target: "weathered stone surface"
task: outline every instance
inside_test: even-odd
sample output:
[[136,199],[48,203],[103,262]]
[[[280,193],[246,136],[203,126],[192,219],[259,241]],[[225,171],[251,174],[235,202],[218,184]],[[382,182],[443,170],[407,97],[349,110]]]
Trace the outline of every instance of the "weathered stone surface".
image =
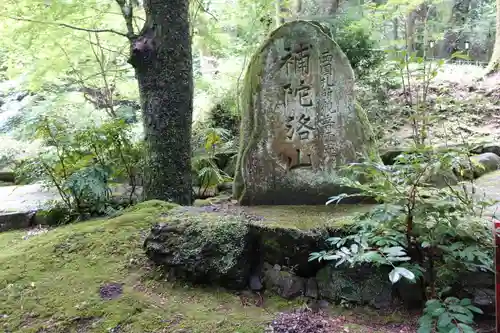
[[500,144],[490,143],[482,143],[472,148],[471,152],[475,154],[492,153],[496,154],[496,155],[500,156]]
[[313,298],[315,299],[319,297],[318,286],[317,280],[314,278],[310,278],[306,280],[306,285],[305,290],[306,288],[305,295],[307,297]]
[[198,211],[188,212],[184,208],[165,217],[163,222],[154,226],[144,243],[144,248],[148,257],[157,264],[162,266],[170,276],[195,283],[214,284],[226,287],[240,289],[244,288],[248,285],[252,264],[252,245],[248,225],[237,216],[220,216],[216,214],[204,213]]
[[489,152],[471,156],[468,158],[462,158],[454,169],[454,173],[462,179],[469,180],[478,178],[486,174],[500,169],[500,156],[490,152]]
[[316,261],[308,261],[310,253],[326,247],[325,241],[330,234],[326,228],[321,228],[310,230],[302,230],[295,228],[288,227],[270,226],[264,222],[253,222],[250,226],[255,242],[259,244],[261,261],[293,268],[298,275],[305,277],[311,277],[324,265]]
[[[333,267],[332,262],[308,262],[307,257],[312,252],[327,248],[324,239],[329,236],[342,236],[341,230],[323,227],[300,230],[290,226],[276,226],[265,220],[256,221],[245,215],[235,215],[226,209],[216,210],[213,206],[203,207],[181,207],[177,206],[160,219],[162,223],[154,227],[145,242],[146,253],[155,262],[164,267],[170,276],[197,283],[217,285],[238,289],[249,288],[254,291],[267,290],[287,298],[302,296],[336,302],[344,300],[350,303],[367,304],[377,308],[384,308],[391,305],[393,298],[401,301],[408,308],[421,306],[425,301],[420,284],[413,284],[403,280],[392,286],[388,278],[388,274],[392,267],[373,267],[368,265],[355,268]],[[489,273],[469,273],[463,272],[453,294],[462,297],[469,297],[487,313],[494,310],[494,276]]]
[[[63,220],[68,211],[63,208],[53,208],[63,202],[55,188],[46,189],[42,184],[32,184],[30,185],[0,186],[0,226],[0,231],[20,229],[39,224],[46,225],[54,225]],[[112,202],[117,205],[121,205],[129,201],[131,188],[130,186],[117,184],[111,186],[112,192]],[[137,187],[132,198],[135,202],[140,198],[142,191],[142,187]]]
[[382,149],[380,152],[380,156],[382,160],[382,162],[386,165],[393,165],[395,162],[397,157],[401,154],[407,152],[411,152],[412,150],[411,148],[405,147],[387,147],[389,148]]
[[317,279],[319,292],[320,297],[334,301],[344,300],[350,302],[358,304],[368,304],[377,308],[384,308],[390,306],[392,297],[392,286],[388,278],[388,271],[374,269],[370,267],[350,268],[336,268],[332,265],[329,265],[319,271],[316,278]]
[[472,162],[480,166],[474,168],[474,178],[477,178],[485,174],[500,169],[500,157],[494,153],[490,152],[486,152],[479,155],[472,156],[471,159]]
[[471,186],[471,184],[466,184],[469,192],[472,195],[478,200],[490,200],[494,201],[493,205],[488,207],[482,212],[487,216],[491,216],[496,215],[497,217],[500,210],[500,169],[486,174],[478,178],[474,182],[474,187]]
[[278,265],[273,266],[267,263],[264,263],[263,268],[264,280],[264,284],[266,288],[274,292],[284,298],[289,299],[305,295],[306,290],[306,280],[293,274],[290,272],[279,269]]
[[0,214],[0,232],[11,230],[20,229],[26,228],[30,226],[33,215],[33,213],[13,212],[5,212]]
[[0,171],[0,181],[5,182],[11,183],[15,183],[15,173],[11,171]]
[[466,297],[471,299],[474,305],[482,309],[485,314],[493,316],[495,315],[495,278],[494,273],[484,272],[465,272],[467,273],[461,274],[459,282],[457,286],[455,286],[458,296],[464,298]]
[[317,22],[295,21],[283,25],[271,34],[270,38],[254,56],[247,70],[242,103],[243,107],[240,147],[234,182],[234,197],[244,205],[272,204],[322,204],[331,196],[347,190],[333,184],[336,178],[335,168],[356,160],[361,156],[376,156],[372,150],[374,139],[365,113],[355,102],[354,91],[354,74],[347,58],[340,48],[329,36],[329,32]]

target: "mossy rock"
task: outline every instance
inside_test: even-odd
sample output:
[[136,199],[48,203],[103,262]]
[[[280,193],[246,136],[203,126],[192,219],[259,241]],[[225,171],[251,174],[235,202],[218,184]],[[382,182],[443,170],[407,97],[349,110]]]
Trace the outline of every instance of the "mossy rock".
[[364,305],[368,304],[377,308],[385,308],[390,306],[392,298],[392,285],[388,278],[388,274],[391,268],[377,268],[366,265],[361,267],[353,268],[340,267],[336,268],[330,264],[319,271],[316,278],[320,296],[327,299],[337,301],[343,300],[353,304]]
[[[320,206],[317,211],[305,208],[311,206],[292,207],[269,214],[270,208],[260,211],[264,216],[259,220],[258,211],[225,210],[215,205],[203,206],[194,207],[179,207],[167,213],[151,231],[144,244],[148,257],[161,266],[173,277],[197,283],[206,283],[235,288],[245,288],[251,275],[261,270],[264,263],[278,264],[293,270],[295,274],[305,277],[314,276],[324,264],[307,261],[310,253],[326,247],[325,239],[333,235],[341,235],[352,222],[355,211],[344,212],[342,208]],[[307,214],[312,216],[307,224],[302,215]],[[288,215],[281,215],[288,210]],[[343,215],[350,215],[350,219]]]
[[259,246],[259,252],[261,257],[260,261],[288,267],[293,270],[297,275],[305,277],[314,276],[315,272],[324,265],[316,261],[312,262],[308,260],[310,253],[327,247],[325,241],[331,234],[336,234],[335,232],[331,233],[325,228],[321,228],[309,230],[303,230],[286,227],[270,227],[257,223],[253,223],[252,228],[256,242]]
[[237,216],[222,216],[217,214],[205,213],[199,210],[191,208],[183,208],[173,211],[162,219],[161,223],[154,226],[144,243],[144,248],[148,257],[156,263],[162,266],[170,276],[195,283],[212,284],[237,289],[246,287],[251,267],[250,259],[253,251],[248,225],[243,219]]
[[[361,158],[368,159],[377,158],[375,139],[365,112],[356,102],[354,96],[354,74],[348,59],[331,36],[330,31],[318,22],[298,20],[283,25],[269,35],[268,39],[252,58],[247,69],[242,95],[242,125],[240,133],[240,147],[234,180],[233,196],[243,205],[324,204],[331,195],[354,192],[336,184],[338,177],[337,168]],[[301,68],[307,67],[307,72],[288,73],[288,60],[301,58],[306,62]],[[295,97],[285,97],[283,86],[295,90]],[[330,73],[318,75],[328,68]],[[335,84],[331,83],[331,77],[335,77]]]

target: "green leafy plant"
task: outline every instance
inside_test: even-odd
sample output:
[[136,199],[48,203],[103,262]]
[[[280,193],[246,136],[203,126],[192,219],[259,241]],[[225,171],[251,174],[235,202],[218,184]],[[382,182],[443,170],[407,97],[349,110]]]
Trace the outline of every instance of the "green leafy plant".
[[417,333],[441,332],[446,333],[472,333],[476,331],[468,325],[473,324],[474,313],[483,314],[482,310],[472,305],[471,299],[465,298],[460,300],[455,297],[448,297],[442,301],[438,299],[433,299],[426,302],[423,316],[419,320],[419,328]]
[[132,185],[129,201],[131,202],[135,189],[136,166],[140,160],[140,152],[134,147],[130,138],[129,127],[123,120],[115,120],[107,122],[100,126],[90,126],[85,129],[72,129],[69,121],[63,117],[55,115],[41,117],[32,124],[35,138],[41,140],[43,148],[39,156],[27,159],[19,162],[16,171],[21,179],[28,182],[42,181],[46,186],[57,190],[63,205],[69,212],[71,216],[75,215],[81,218],[94,214],[102,214],[109,210],[112,195],[110,185],[111,181],[126,174]]
[[209,189],[214,188],[221,183],[228,182],[232,180],[231,176],[220,167],[218,163],[220,155],[230,155],[228,164],[231,164],[231,160],[235,158],[236,149],[230,131],[220,128],[203,127],[197,128],[193,136],[193,141],[192,145],[193,149],[192,164],[193,171],[196,176],[197,184],[199,184],[199,191],[198,196],[203,197]]
[[[393,267],[388,279],[394,284],[403,277],[417,284],[425,298],[432,302],[427,302],[426,309],[437,302],[448,305],[450,300],[441,301],[440,294],[450,286],[458,282],[460,272],[469,271],[486,271],[493,272],[492,259],[491,231],[486,218],[481,215],[484,207],[492,205],[495,201],[477,200],[468,195],[465,186],[461,196],[461,185],[436,188],[430,183],[433,175],[452,169],[462,157],[462,152],[451,151],[444,153],[437,153],[428,147],[412,153],[403,153],[398,157],[395,165],[387,166],[371,161],[352,164],[343,169],[345,178],[340,181],[341,185],[360,190],[358,194],[343,194],[330,198],[327,204],[334,204],[347,197],[363,195],[373,197],[382,204],[360,217],[349,236],[329,239],[330,250],[310,254],[310,260],[334,260],[337,266],[346,263],[352,266],[368,263],[375,265],[388,265]],[[461,321],[457,319],[443,326],[464,327],[473,321]],[[426,331],[422,328],[421,332],[445,332],[441,330]],[[459,311],[455,305],[448,310]],[[427,327],[425,319],[420,326]],[[434,311],[426,310],[431,315]]]
[[[327,251],[315,252],[310,254],[309,260],[332,260],[336,261],[335,268],[347,262],[352,267],[365,263],[369,263],[377,266],[386,265],[394,266],[388,277],[392,283],[398,282],[402,276],[413,282],[416,276],[412,271],[402,266],[396,266],[397,263],[411,260],[403,247],[399,246],[397,241],[384,238],[377,237],[370,233],[359,232],[356,234],[344,237],[335,237],[327,239],[327,242],[334,250]],[[374,241],[375,244],[384,242],[387,246],[376,247],[368,245]]]

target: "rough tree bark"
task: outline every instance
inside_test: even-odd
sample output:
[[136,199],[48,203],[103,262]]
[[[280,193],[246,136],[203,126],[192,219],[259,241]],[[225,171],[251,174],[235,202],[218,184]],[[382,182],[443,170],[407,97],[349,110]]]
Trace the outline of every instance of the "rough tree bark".
[[143,4],[146,15],[146,20],[140,34],[133,34],[133,0],[116,0],[121,7],[127,26],[130,43],[130,57],[129,62],[134,68],[138,82],[143,116],[146,147],[146,168],[144,178],[144,191],[146,199],[156,199],[175,202],[186,206],[192,202],[191,149],[190,145],[192,121],[193,82],[191,44],[188,8],[189,0],[144,0]]
[[498,71],[500,66],[500,0],[496,0],[496,31],[495,42],[493,52],[489,63],[486,70],[486,75],[488,75]]

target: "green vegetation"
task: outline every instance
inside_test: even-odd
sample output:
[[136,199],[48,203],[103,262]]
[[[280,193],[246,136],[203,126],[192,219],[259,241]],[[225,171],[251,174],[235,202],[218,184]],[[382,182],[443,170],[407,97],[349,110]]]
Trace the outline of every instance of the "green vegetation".
[[[124,332],[243,332],[261,332],[279,310],[298,306],[301,301],[288,302],[266,294],[265,308],[242,307],[240,298],[229,292],[164,280],[164,275],[146,261],[142,242],[153,224],[166,221],[185,232],[178,245],[183,251],[178,258],[189,262],[214,242],[219,258],[204,261],[208,268],[224,272],[236,266],[244,233],[255,226],[267,236],[262,245],[274,251],[268,257],[299,261],[332,230],[340,229],[347,234],[329,238],[325,249],[317,248],[310,258],[333,261],[340,267],[370,265],[389,267],[389,279],[397,286],[407,280],[422,294],[419,333],[471,332],[475,314],[481,312],[468,299],[453,294],[465,271],[492,272],[492,249],[488,214],[497,202],[478,197],[478,185],[499,199],[498,170],[475,180],[473,155],[486,151],[500,156],[498,144],[478,152],[471,147],[477,139],[498,143],[498,83],[495,77],[474,82],[484,74],[480,66],[463,66],[452,62],[490,62],[487,73],[498,71],[500,55],[500,23],[494,15],[500,0],[455,1],[391,0],[372,1],[269,1],[188,1],[174,0],[145,9],[141,1],[4,0],[0,7],[0,171],[8,173],[0,186],[12,185],[12,169],[19,184],[41,183],[58,191],[61,203],[37,214],[47,225],[69,224],[33,236],[25,231],[0,233],[0,329],[10,332],[113,332],[119,325]],[[279,35],[271,33],[280,22],[297,20],[314,23],[323,33],[328,26],[355,71],[358,121],[375,128],[375,134],[364,132],[376,156],[380,146],[403,146],[408,149],[389,166],[375,160],[347,166],[342,183],[378,200],[380,205],[245,207],[235,209],[230,200],[233,177],[237,197],[245,193],[238,165],[248,161],[248,147],[257,145],[254,135],[238,138],[240,130],[262,128],[263,117],[242,117],[255,107],[251,92],[260,86],[264,60],[259,51]],[[149,57],[137,57],[130,49],[137,49],[153,21],[158,28],[153,45],[165,48]],[[159,201],[138,203],[143,186],[153,188],[154,197],[188,203],[199,197],[189,213],[180,213],[176,205]],[[113,300],[102,300],[99,295],[100,285],[113,282],[125,284],[123,295]],[[241,216],[208,215],[201,207],[209,205],[236,210]],[[111,191],[116,184],[129,188],[131,193],[117,203]],[[351,332],[373,332],[370,328],[348,322]],[[264,218],[245,226],[245,214]],[[169,14],[179,23],[161,28]],[[132,60],[154,60],[142,67]],[[315,175],[310,180],[312,185],[324,180]],[[464,148],[435,149],[454,144]]]
[[[214,331],[232,333],[236,331],[246,333],[261,332],[264,325],[271,320],[274,312],[294,305],[274,297],[266,298],[266,309],[251,307],[242,307],[240,299],[236,295],[219,290],[196,288],[178,283],[173,283],[154,279],[157,271],[145,263],[142,247],[143,236],[158,219],[160,214],[166,213],[173,205],[160,202],[146,202],[125,211],[120,217],[79,223],[55,229],[23,240],[24,231],[0,233],[0,267],[0,301],[2,305],[0,323],[3,329],[13,332],[36,332],[43,328],[51,332],[61,332],[67,329],[73,330],[84,327],[85,332],[101,332],[120,325],[124,332],[169,331],[184,328],[196,332]],[[99,294],[100,285],[111,282],[124,283],[123,295],[114,300],[101,300]]]
[[[414,88],[423,94],[405,98],[412,119],[413,141],[412,152],[398,154],[393,165],[388,166],[372,161],[353,163],[345,167],[346,173],[338,182],[342,185],[361,190],[356,194],[342,194],[331,198],[326,204],[337,203],[346,198],[359,195],[373,197],[382,204],[367,213],[351,226],[352,233],[347,236],[327,238],[329,249],[311,253],[309,260],[334,261],[336,267],[356,267],[369,263],[375,266],[392,268],[387,277],[394,284],[406,280],[421,290],[424,312],[419,321],[418,333],[449,332],[473,332],[474,315],[484,313],[468,298],[458,299],[452,290],[460,283],[462,272],[493,272],[493,247],[490,240],[491,226],[489,217],[484,215],[486,208],[498,203],[494,200],[477,199],[467,188],[476,186],[471,171],[477,166],[466,149],[450,149],[446,151],[437,151],[429,145],[429,123],[430,115],[426,93],[431,80],[436,74],[425,57],[409,56],[405,54],[400,63],[403,83],[408,90]],[[422,64],[414,81],[408,63]],[[435,183],[435,176],[440,174],[444,185],[438,187]],[[362,183],[356,180],[361,175],[366,181]]]
[[273,226],[287,228],[296,228],[302,230],[320,229],[325,228],[341,229],[346,226],[354,224],[357,220],[359,214],[365,213],[373,207],[373,205],[365,204],[357,205],[317,206],[261,206],[243,207],[244,211],[254,215],[260,216],[264,218],[262,224],[271,227]]
[[[0,266],[0,300],[2,307],[0,314],[0,324],[2,328],[11,332],[64,332],[68,331],[89,332],[101,332],[118,327],[124,332],[174,332],[186,329],[194,333],[204,332],[208,329],[223,333],[260,333],[278,312],[302,306],[305,300],[288,301],[266,293],[264,307],[243,306],[240,296],[220,289],[197,287],[184,283],[164,280],[161,272],[146,261],[141,247],[145,236],[153,224],[183,218],[176,211],[178,205],[157,201],[147,201],[125,209],[116,217],[82,222],[60,227],[24,239],[25,231],[8,232],[0,234]],[[123,295],[111,300],[100,299],[99,288],[106,283],[123,283]],[[345,327],[351,327],[351,332],[362,333],[370,331],[365,325],[346,322]],[[336,315],[351,316],[354,312],[340,309],[332,309]],[[388,320],[385,316],[371,312],[371,317],[382,322]],[[196,216],[191,213],[189,220]],[[215,223],[213,231],[218,230]]]

